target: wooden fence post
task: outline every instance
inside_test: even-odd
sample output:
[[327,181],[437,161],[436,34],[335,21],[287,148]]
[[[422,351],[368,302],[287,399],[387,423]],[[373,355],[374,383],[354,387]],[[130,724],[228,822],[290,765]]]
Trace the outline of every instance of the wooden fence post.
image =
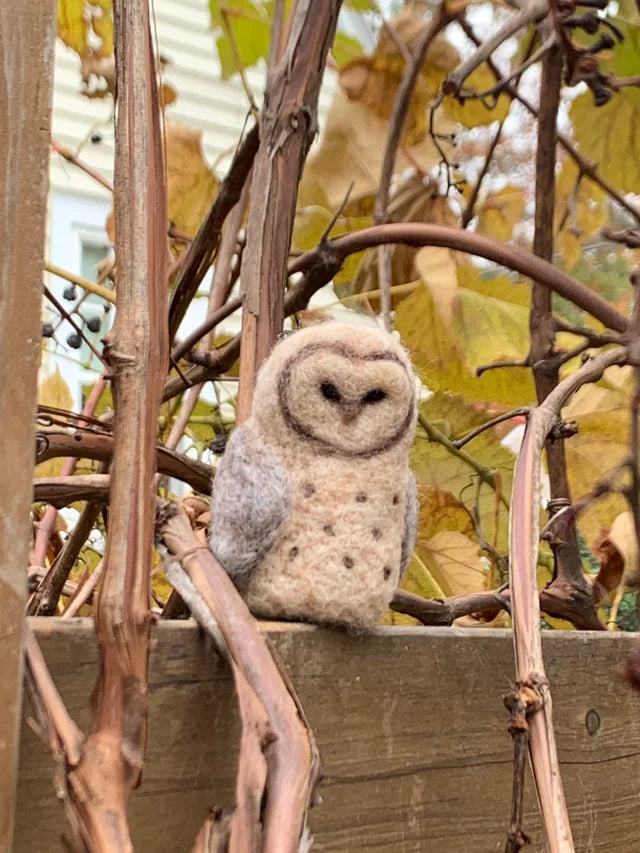
[[29,509],[32,497],[37,371],[40,359],[42,280],[43,271],[56,8],[55,0],[29,0],[25,3],[5,5],[0,30],[0,256],[0,461],[0,682],[3,697],[0,710],[0,848],[8,853],[12,848],[22,686],[22,645],[29,536]]

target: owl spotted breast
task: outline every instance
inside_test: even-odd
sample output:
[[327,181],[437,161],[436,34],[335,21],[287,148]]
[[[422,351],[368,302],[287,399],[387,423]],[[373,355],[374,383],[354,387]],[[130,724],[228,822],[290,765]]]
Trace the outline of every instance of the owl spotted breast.
[[416,421],[416,384],[410,361],[401,345],[388,333],[366,327],[327,323],[293,333],[276,346],[258,374],[250,418],[232,434],[215,475],[212,492],[210,546],[256,616],[370,627],[381,621],[411,554],[417,523],[418,507],[415,480],[407,464]]

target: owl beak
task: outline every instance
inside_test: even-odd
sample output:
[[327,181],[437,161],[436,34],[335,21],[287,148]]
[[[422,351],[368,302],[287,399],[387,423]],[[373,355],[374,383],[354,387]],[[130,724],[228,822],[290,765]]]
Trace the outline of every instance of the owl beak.
[[342,420],[345,425],[352,423],[357,417],[359,415],[361,406],[359,401],[356,400],[352,401],[346,401],[342,403]]

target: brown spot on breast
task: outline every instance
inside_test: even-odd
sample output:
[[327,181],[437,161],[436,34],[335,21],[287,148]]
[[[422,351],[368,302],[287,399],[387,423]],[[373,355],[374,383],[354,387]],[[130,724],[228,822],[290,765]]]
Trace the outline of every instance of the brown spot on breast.
[[398,505],[399,501],[399,495],[396,493],[394,493],[392,501],[393,505]]
[[348,569],[349,569],[353,568],[354,562],[353,558],[347,555],[346,554],[343,558],[343,565]]
[[372,535],[375,540],[379,540],[381,538],[382,534],[380,528],[376,527],[375,526],[372,530]]
[[308,498],[314,495],[316,491],[315,486],[310,482],[306,482],[303,487],[304,496]]
[[335,536],[335,532],[333,527],[331,524],[327,524],[323,526],[323,532],[328,535],[331,536]]
[[386,581],[391,575],[392,571],[392,570],[390,566],[386,565],[385,565],[383,569],[383,576]]
[[299,552],[299,548],[297,546],[293,546],[289,551],[289,559],[293,559],[297,556]]
[[367,496],[365,492],[363,491],[359,491],[356,495],[356,502],[361,502],[359,503],[366,502],[367,500]]

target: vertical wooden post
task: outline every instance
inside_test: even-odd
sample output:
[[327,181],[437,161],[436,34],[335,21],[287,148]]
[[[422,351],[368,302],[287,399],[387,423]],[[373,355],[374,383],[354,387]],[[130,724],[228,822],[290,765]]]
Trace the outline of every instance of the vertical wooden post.
[[54,0],[26,0],[26,4],[5,4],[0,32],[0,263],[0,422],[2,429],[0,448],[0,681],[3,696],[0,708],[0,850],[10,852],[12,845],[22,684],[22,646],[29,537],[29,509],[32,493],[37,376],[40,354],[40,331],[46,207],[56,8]]

